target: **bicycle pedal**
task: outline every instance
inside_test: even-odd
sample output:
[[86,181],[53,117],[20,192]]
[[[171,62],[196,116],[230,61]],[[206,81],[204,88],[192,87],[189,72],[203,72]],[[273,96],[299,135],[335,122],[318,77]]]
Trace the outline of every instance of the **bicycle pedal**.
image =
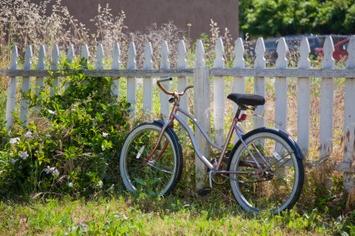
[[197,190],[197,194],[200,196],[205,196],[209,194],[212,190],[210,187],[204,187],[204,188]]

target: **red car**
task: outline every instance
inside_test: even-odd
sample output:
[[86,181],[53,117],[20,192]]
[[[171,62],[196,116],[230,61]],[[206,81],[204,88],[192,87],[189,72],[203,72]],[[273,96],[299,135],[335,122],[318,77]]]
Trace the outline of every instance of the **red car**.
[[[334,48],[333,57],[336,61],[345,60],[347,60],[346,59],[348,55],[347,49],[349,41],[349,38],[341,40],[334,44]],[[316,48],[315,51],[317,55],[321,58],[322,58],[324,54],[323,52],[323,48]]]

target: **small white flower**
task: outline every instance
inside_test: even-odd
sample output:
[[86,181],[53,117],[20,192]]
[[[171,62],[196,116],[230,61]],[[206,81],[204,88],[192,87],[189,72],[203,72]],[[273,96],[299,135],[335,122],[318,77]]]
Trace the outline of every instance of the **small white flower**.
[[99,188],[102,188],[103,186],[103,182],[100,180],[97,184],[98,189]]
[[46,174],[50,174],[54,176],[54,177],[58,177],[60,173],[59,174],[59,170],[55,167],[52,167],[48,166],[43,170]]
[[32,136],[32,132],[31,131],[27,131],[24,136],[29,139],[30,139],[34,136]]
[[19,157],[24,160],[25,160],[29,157],[29,153],[28,155],[27,151],[23,152],[19,152]]
[[109,136],[109,134],[105,132],[104,132],[103,131],[102,136],[105,138]]
[[47,110],[49,114],[54,115],[56,115],[56,112],[49,109]]
[[60,173],[59,174],[59,170],[55,168],[52,173],[52,174],[54,177],[58,177]]
[[67,184],[69,188],[72,188],[73,187],[73,183],[71,182],[70,182]]
[[47,174],[50,174],[51,172],[50,168],[51,169],[48,165],[43,171]]
[[20,138],[18,137],[14,138],[11,138],[9,142],[11,143],[9,144],[16,144],[20,142]]

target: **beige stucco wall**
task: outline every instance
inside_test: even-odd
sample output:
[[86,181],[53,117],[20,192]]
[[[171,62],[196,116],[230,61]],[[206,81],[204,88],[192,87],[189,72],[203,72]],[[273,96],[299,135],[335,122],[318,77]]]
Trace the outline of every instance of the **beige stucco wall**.
[[[124,10],[127,16],[126,23],[130,31],[142,30],[153,23],[161,24],[172,20],[179,28],[187,31],[187,24],[192,23],[191,36],[196,38],[202,33],[208,33],[210,20],[211,18],[218,23],[220,28],[228,27],[232,35],[236,37],[236,27],[237,23],[236,14],[236,4],[237,0],[62,0],[63,4],[67,5],[72,14],[81,21],[90,27],[91,23],[89,21],[96,13],[98,4],[104,5],[108,2],[114,14]],[[41,0],[31,0],[38,3]]]

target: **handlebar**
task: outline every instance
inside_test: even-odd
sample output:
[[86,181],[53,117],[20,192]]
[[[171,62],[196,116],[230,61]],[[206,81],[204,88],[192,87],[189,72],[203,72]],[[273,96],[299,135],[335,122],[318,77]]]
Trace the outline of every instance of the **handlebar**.
[[171,81],[172,79],[173,78],[168,78],[166,79],[162,79],[157,81],[157,84],[158,86],[165,94],[173,96],[183,96],[188,89],[193,88],[193,86],[191,85],[186,87],[183,92],[175,92],[167,91],[161,84],[161,82]]

